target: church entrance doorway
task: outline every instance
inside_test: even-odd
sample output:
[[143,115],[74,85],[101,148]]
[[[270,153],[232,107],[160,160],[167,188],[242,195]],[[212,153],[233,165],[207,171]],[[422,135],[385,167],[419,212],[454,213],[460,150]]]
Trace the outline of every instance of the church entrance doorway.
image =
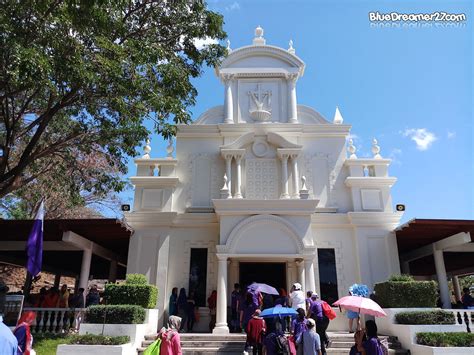
[[254,282],[267,284],[274,287],[278,290],[281,288],[287,290],[286,277],[286,271],[287,267],[286,263],[262,262],[239,262],[239,283],[244,286],[249,285]]

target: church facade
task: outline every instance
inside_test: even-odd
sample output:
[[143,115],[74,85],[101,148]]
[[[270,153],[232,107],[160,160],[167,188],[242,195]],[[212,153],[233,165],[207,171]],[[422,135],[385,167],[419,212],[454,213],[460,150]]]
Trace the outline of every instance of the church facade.
[[194,292],[197,304],[205,311],[207,298],[214,289],[218,292],[216,334],[229,332],[227,310],[234,283],[249,284],[253,281],[266,283],[288,290],[295,281],[301,283],[304,289],[318,292],[324,300],[332,302],[348,293],[349,286],[357,282],[370,286],[400,271],[396,240],[393,231],[400,221],[401,213],[393,210],[390,189],[397,180],[387,172],[391,160],[382,158],[376,140],[372,145],[373,158],[358,158],[349,136],[351,126],[344,123],[338,109],[333,120],[328,121],[312,108],[297,103],[297,82],[304,75],[305,65],[292,48],[285,49],[266,44],[262,29],[258,27],[251,45],[231,50],[216,72],[224,87],[223,105],[211,108],[201,115],[193,124],[179,126],[176,141],[176,159],[171,142],[167,150],[168,156],[158,159],[150,157],[150,147],[146,145],[144,157],[135,160],[138,174],[130,179],[135,187],[134,211],[126,214],[126,221],[135,231],[130,241],[127,273],[144,273],[159,289],[159,307],[162,321],[167,312],[169,297],[174,286]]

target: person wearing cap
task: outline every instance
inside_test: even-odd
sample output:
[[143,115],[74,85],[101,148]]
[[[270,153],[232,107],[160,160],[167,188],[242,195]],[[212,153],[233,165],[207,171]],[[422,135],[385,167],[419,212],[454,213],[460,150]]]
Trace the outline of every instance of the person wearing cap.
[[311,298],[313,291],[307,291],[306,294],[306,298],[305,303],[306,301],[306,306],[305,311],[306,309],[306,314],[309,318],[310,314],[310,312],[312,304],[313,304],[313,300]]
[[316,331],[320,337],[321,349],[322,354],[327,353],[325,348],[328,343],[328,338],[326,334],[326,330],[329,324],[329,319],[324,313],[322,303],[317,293],[313,293],[311,297],[312,301],[310,312],[310,318],[314,320],[316,325]]
[[298,346],[302,346],[304,355],[322,355],[321,349],[321,345],[320,336],[315,332],[316,324],[313,319],[309,318],[307,322],[307,330],[302,333],[297,340]]
[[260,355],[262,354],[263,340],[263,336],[266,330],[266,324],[263,318],[260,317],[261,311],[260,309],[256,309],[252,317],[249,321],[247,325],[246,331],[247,335],[246,346],[253,346],[253,354],[256,355],[256,354]]
[[306,306],[305,301],[305,296],[302,290],[302,287],[300,283],[294,283],[291,289],[290,295],[290,299],[291,307],[296,310],[299,308],[301,308],[305,309]]

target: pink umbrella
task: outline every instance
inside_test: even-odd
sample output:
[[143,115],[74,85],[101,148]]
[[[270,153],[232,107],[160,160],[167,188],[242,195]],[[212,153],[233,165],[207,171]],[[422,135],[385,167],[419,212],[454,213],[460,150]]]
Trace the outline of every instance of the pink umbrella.
[[362,297],[356,296],[345,296],[338,300],[333,305],[356,312],[364,314],[372,315],[378,317],[383,317],[387,315],[379,305],[375,302],[369,298]]

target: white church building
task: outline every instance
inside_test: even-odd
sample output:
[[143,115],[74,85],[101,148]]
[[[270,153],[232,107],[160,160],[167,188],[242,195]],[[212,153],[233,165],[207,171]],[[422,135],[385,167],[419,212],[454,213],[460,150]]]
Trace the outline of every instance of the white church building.
[[[126,214],[126,221],[135,231],[130,240],[127,273],[142,273],[159,288],[159,307],[162,321],[166,314],[171,290],[175,287],[193,290],[202,314],[206,314],[207,298],[214,289],[218,294],[216,333],[227,333],[229,297],[235,283],[263,282],[288,290],[295,281],[301,283],[304,289],[318,292],[322,298],[331,302],[347,294],[349,286],[357,282],[370,286],[400,271],[395,230],[403,214],[392,209],[391,188],[397,180],[388,173],[389,159],[383,159],[375,139],[372,146],[373,158],[358,158],[349,136],[351,125],[345,124],[338,109],[333,120],[328,121],[311,107],[298,104],[297,85],[305,70],[305,63],[296,55],[291,43],[289,50],[266,44],[262,28],[258,27],[251,45],[231,50],[215,73],[224,86],[223,105],[210,108],[191,125],[179,125],[176,140],[176,159],[172,142],[167,149],[168,157],[152,158],[147,144],[143,158],[136,159],[137,173],[131,180],[135,188],[133,211]],[[207,328],[207,322],[202,322],[202,330]]]

